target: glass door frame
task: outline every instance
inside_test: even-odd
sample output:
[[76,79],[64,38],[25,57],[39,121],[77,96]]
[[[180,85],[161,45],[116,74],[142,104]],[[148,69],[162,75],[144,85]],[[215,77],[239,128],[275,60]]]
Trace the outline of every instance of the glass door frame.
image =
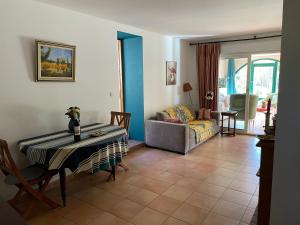
[[249,103],[250,95],[249,90],[250,92],[250,87],[249,83],[250,81],[251,69],[249,65],[251,65],[251,56],[252,54],[246,53],[244,53],[240,54],[221,55],[220,58],[221,59],[247,59],[247,67],[246,65],[247,71],[246,83],[246,87],[245,110],[245,118],[243,122],[244,122],[244,129],[236,129],[236,132],[242,134],[247,134],[248,130],[248,125],[249,121],[248,116],[249,118]]
[[[259,52],[261,51],[250,53],[240,53],[234,54],[234,53],[226,55],[222,55],[221,53],[220,59],[230,59],[247,58],[247,69],[246,88],[245,111],[244,129],[239,129],[238,128],[237,133],[244,134],[255,135],[257,134],[251,133],[249,131],[249,120],[250,100],[250,94],[251,78],[253,81],[254,73],[254,66],[253,62],[257,60],[252,60],[253,55],[268,54],[273,54],[280,53],[280,51],[265,51]],[[277,73],[278,63],[276,63],[276,65],[274,69],[274,73]],[[276,89],[276,84],[275,87]]]

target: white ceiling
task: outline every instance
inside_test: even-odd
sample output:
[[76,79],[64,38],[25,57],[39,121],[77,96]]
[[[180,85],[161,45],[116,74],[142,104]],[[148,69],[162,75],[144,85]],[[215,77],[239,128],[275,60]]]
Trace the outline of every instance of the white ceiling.
[[130,25],[147,30],[169,35],[180,37],[220,37],[236,35],[271,32],[281,30],[283,0],[91,0],[90,0],[35,0],[59,6],[121,23]]

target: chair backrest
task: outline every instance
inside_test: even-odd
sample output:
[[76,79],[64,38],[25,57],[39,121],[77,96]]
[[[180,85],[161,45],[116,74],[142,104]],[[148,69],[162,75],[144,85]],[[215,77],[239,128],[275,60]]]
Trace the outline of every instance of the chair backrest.
[[[244,120],[245,114],[245,108],[246,94],[233,94],[231,95],[230,96],[230,110],[238,111],[239,113],[237,117],[237,119]],[[249,110],[249,119],[254,119],[256,115],[256,110],[258,103],[258,96],[256,95],[250,95]]]
[[126,130],[128,134],[130,123],[131,113],[121,112],[111,111],[111,125],[114,125],[116,120],[118,126],[120,126],[126,129]]
[[15,164],[14,160],[13,160],[8,148],[7,142],[4,140],[0,139],[0,168],[4,174],[5,175],[11,174],[15,174],[15,172],[17,169],[16,165]]

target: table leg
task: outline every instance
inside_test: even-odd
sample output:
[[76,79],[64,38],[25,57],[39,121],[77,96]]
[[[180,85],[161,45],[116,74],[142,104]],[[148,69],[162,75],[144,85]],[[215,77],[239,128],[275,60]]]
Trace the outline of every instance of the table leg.
[[235,137],[236,134],[236,116],[234,116],[234,132],[233,133]]
[[115,182],[116,170],[116,166],[114,166],[116,165],[112,166],[112,171],[113,179]]
[[230,122],[231,118],[232,117],[228,116],[228,133],[230,133]]
[[60,181],[61,195],[63,203],[63,207],[67,206],[66,205],[66,177],[65,168],[61,168],[59,171]]
[[221,127],[221,136],[223,136],[223,116],[222,114]]

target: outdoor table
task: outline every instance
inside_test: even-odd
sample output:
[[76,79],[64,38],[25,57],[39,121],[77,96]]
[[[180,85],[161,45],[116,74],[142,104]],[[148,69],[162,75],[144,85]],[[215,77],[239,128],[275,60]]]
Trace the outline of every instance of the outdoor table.
[[[60,177],[60,181],[61,193],[64,207],[66,202],[66,176],[65,169],[67,168],[76,174],[83,171],[88,171],[90,174],[100,170],[106,170],[111,168],[111,172],[114,178],[115,176],[115,167],[117,164],[122,162],[122,158],[127,154],[128,146],[126,129],[113,125],[96,123],[84,126],[81,129],[81,140],[76,142],[74,140],[73,134],[67,130],[22,140],[18,142],[20,150],[33,163],[39,164],[49,170],[58,170]],[[104,134],[100,136],[91,135],[100,131]]]

